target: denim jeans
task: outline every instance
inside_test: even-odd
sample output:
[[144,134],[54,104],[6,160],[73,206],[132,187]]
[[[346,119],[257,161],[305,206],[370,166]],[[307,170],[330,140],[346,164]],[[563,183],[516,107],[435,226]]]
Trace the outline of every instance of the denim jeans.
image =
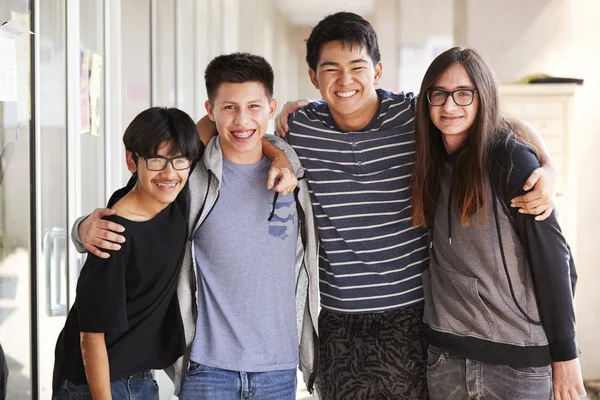
[[[139,373],[126,378],[111,382],[111,392],[113,400],[159,400],[159,390],[157,382],[154,380],[150,371]],[[76,385],[68,381],[64,381],[59,391],[53,395],[52,400],[91,400],[92,398],[87,384]]]
[[427,382],[431,399],[458,399],[513,400],[552,399],[552,372],[551,365],[540,367],[513,367],[506,365],[491,364],[458,357],[430,345],[428,351]]
[[192,361],[179,394],[179,400],[294,400],[296,396],[296,369],[262,372],[242,372],[225,370],[206,366]]

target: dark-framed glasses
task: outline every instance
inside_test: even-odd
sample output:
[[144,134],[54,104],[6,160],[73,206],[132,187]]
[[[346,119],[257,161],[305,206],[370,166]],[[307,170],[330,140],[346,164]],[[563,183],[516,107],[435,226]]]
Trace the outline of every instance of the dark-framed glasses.
[[473,103],[475,94],[479,90],[475,89],[459,89],[452,91],[447,91],[439,89],[435,89],[427,91],[427,99],[429,104],[433,106],[443,106],[446,102],[448,96],[451,96],[456,105],[461,106],[468,106]]
[[171,164],[174,170],[185,170],[191,167],[192,162],[189,158],[182,156],[170,158],[159,156],[155,156],[146,158],[139,156],[136,152],[136,156],[144,160],[146,164],[147,169],[151,171],[161,171],[165,169],[168,163],[172,163]]

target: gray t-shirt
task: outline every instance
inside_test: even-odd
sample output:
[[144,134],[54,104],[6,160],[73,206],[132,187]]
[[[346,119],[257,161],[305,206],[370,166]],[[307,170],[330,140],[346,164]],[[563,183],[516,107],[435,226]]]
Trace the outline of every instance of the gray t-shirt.
[[268,221],[273,205],[274,191],[265,189],[265,182],[270,165],[269,159],[265,157],[260,162],[250,165],[239,165],[223,159],[223,174],[219,197],[213,209],[194,237],[195,258],[198,266],[198,314],[196,334],[192,347],[191,360],[212,367],[237,371],[256,372],[297,368],[298,360],[298,342],[295,303],[295,262],[298,228],[298,219],[293,195],[279,196],[275,205],[275,212],[272,219]]

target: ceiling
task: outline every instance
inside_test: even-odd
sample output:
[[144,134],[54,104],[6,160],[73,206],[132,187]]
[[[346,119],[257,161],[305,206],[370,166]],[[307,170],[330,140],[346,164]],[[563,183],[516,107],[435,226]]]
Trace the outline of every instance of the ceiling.
[[354,12],[365,17],[369,15],[373,12],[375,5],[375,0],[278,0],[276,3],[279,10],[283,12],[294,25],[307,26],[311,27],[315,25],[324,17],[335,12],[342,11]]

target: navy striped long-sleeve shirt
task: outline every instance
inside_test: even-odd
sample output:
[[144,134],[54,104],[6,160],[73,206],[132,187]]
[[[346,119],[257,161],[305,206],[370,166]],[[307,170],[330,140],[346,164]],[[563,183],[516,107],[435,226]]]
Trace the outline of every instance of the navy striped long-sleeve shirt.
[[300,158],[308,180],[320,238],[320,286],[322,307],[332,312],[347,313],[371,313],[399,309],[423,300],[421,274],[428,262],[427,231],[412,226],[409,183],[414,163],[414,111],[412,94],[398,94],[378,89],[379,109],[369,124],[359,132],[342,132],[336,126],[325,101],[313,102],[290,116],[288,140]]

